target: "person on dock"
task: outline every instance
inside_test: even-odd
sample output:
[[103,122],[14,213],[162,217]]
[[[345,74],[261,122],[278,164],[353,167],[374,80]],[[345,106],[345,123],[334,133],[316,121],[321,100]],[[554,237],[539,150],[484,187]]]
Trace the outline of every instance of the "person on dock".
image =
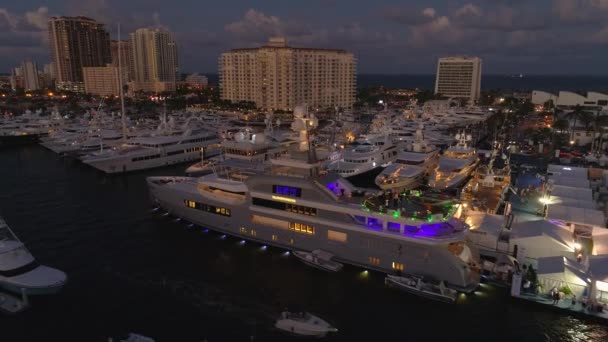
[[556,287],[553,287],[551,291],[552,301],[553,299],[552,304],[554,305],[558,304],[559,293]]

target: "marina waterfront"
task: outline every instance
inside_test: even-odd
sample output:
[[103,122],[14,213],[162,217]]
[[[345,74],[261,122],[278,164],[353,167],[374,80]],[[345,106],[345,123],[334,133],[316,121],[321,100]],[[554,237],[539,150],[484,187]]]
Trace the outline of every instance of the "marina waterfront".
[[273,329],[273,322],[284,307],[296,306],[318,314],[339,329],[339,333],[327,337],[327,341],[353,341],[386,338],[413,341],[445,339],[475,341],[501,340],[536,341],[604,341],[608,339],[608,330],[605,323],[571,317],[528,303],[512,300],[506,289],[483,285],[473,294],[459,298],[458,304],[451,306],[409,295],[385,287],[382,274],[347,265],[341,273],[330,274],[306,267],[279,248],[262,249],[261,245],[227,237],[152,211],[145,180],[146,176],[183,174],[184,165],[114,176],[103,174],[70,158],[63,158],[37,145],[0,150],[0,213],[40,262],[63,270],[70,276],[66,287],[57,295],[32,299],[32,307],[20,315],[3,317],[0,321],[1,341],[106,341],[108,336],[134,331],[161,341],[285,341],[292,339]]

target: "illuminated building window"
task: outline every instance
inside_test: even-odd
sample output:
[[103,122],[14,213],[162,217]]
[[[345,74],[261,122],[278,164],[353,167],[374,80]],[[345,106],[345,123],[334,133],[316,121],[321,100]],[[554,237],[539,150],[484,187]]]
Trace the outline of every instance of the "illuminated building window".
[[257,232],[253,229],[252,228],[250,232],[251,236],[255,237],[257,233],[255,233]]
[[277,241],[278,240],[278,236],[276,235],[272,235],[272,241]]
[[392,262],[392,268],[395,270],[399,271],[403,271],[404,269],[404,265],[400,263],[396,262]]
[[290,245],[291,243],[293,245],[295,242],[296,241],[292,238],[291,237],[288,241]]
[[244,227],[240,227],[239,231],[240,231],[241,234],[247,234],[247,229]]
[[290,222],[289,225],[289,229],[297,232],[306,234],[310,235],[314,235],[315,230],[313,226],[308,225],[299,223]]
[[375,257],[369,257],[368,259],[369,263],[371,263],[373,265],[379,265],[380,263],[380,259]]

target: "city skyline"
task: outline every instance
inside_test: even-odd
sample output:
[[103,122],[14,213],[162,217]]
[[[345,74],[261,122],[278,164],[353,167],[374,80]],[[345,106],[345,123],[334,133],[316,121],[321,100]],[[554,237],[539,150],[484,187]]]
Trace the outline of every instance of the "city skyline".
[[536,74],[608,74],[603,61],[608,52],[608,24],[601,18],[608,13],[608,3],[604,1],[570,0],[544,0],[532,4],[520,1],[454,1],[444,4],[438,1],[420,1],[371,3],[362,1],[318,0],[285,4],[279,1],[266,1],[256,5],[242,1],[229,1],[213,5],[211,12],[204,3],[190,4],[179,0],[171,2],[154,1],[121,3],[112,0],[46,1],[27,0],[4,5],[0,9],[0,27],[4,31],[0,36],[0,70],[5,72],[28,57],[42,65],[50,60],[46,30],[48,17],[59,15],[84,15],[103,23],[111,33],[112,39],[116,39],[116,24],[121,22],[124,37],[140,27],[163,27],[173,32],[179,47],[181,70],[187,72],[217,73],[217,57],[231,48],[258,46],[272,36],[284,36],[295,47],[328,47],[345,49],[355,54],[359,62],[360,73],[412,74],[434,74],[437,58],[450,55],[472,55],[482,57],[487,74],[515,73]]

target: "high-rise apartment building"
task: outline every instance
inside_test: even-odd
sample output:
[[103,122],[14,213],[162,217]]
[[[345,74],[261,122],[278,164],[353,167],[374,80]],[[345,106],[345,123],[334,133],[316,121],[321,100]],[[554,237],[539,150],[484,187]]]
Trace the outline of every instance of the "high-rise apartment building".
[[120,62],[121,72],[123,75],[123,83],[125,84],[133,79],[133,66],[132,57],[131,44],[130,40],[124,40],[118,41],[113,39],[110,44],[111,52],[111,65],[115,67],[119,67],[119,59],[118,55],[119,51],[119,43],[120,45]]
[[30,60],[24,60],[21,65],[21,74],[23,78],[24,87],[25,91],[29,91],[36,90],[40,89],[40,85],[38,69],[36,63]]
[[56,85],[58,89],[77,91],[84,91],[83,67],[93,67],[104,66],[111,62],[109,35],[102,24],[86,17],[65,17],[51,17],[49,21],[49,32],[51,52],[53,63],[55,69]]
[[482,60],[477,57],[445,57],[439,59],[437,67],[435,90],[435,94],[439,94],[447,97],[456,98],[466,98],[471,104],[478,100],[480,95],[481,73]]
[[356,72],[356,60],[352,53],[343,50],[288,47],[284,38],[271,38],[267,45],[257,48],[235,49],[222,54],[219,61],[221,99],[233,101],[253,101],[259,108],[272,109],[291,110],[298,105],[306,104],[314,108],[332,108],[336,106],[344,108],[352,108],[355,100]]
[[85,92],[92,95],[103,96],[107,96],[111,95],[118,96],[120,89],[120,84],[118,67],[110,66],[104,67],[87,67],[83,68]]
[[130,34],[130,39],[133,69],[131,89],[135,91],[141,90],[146,91],[174,91],[176,83],[179,79],[179,68],[177,46],[173,38],[171,33],[161,29],[141,28]]

